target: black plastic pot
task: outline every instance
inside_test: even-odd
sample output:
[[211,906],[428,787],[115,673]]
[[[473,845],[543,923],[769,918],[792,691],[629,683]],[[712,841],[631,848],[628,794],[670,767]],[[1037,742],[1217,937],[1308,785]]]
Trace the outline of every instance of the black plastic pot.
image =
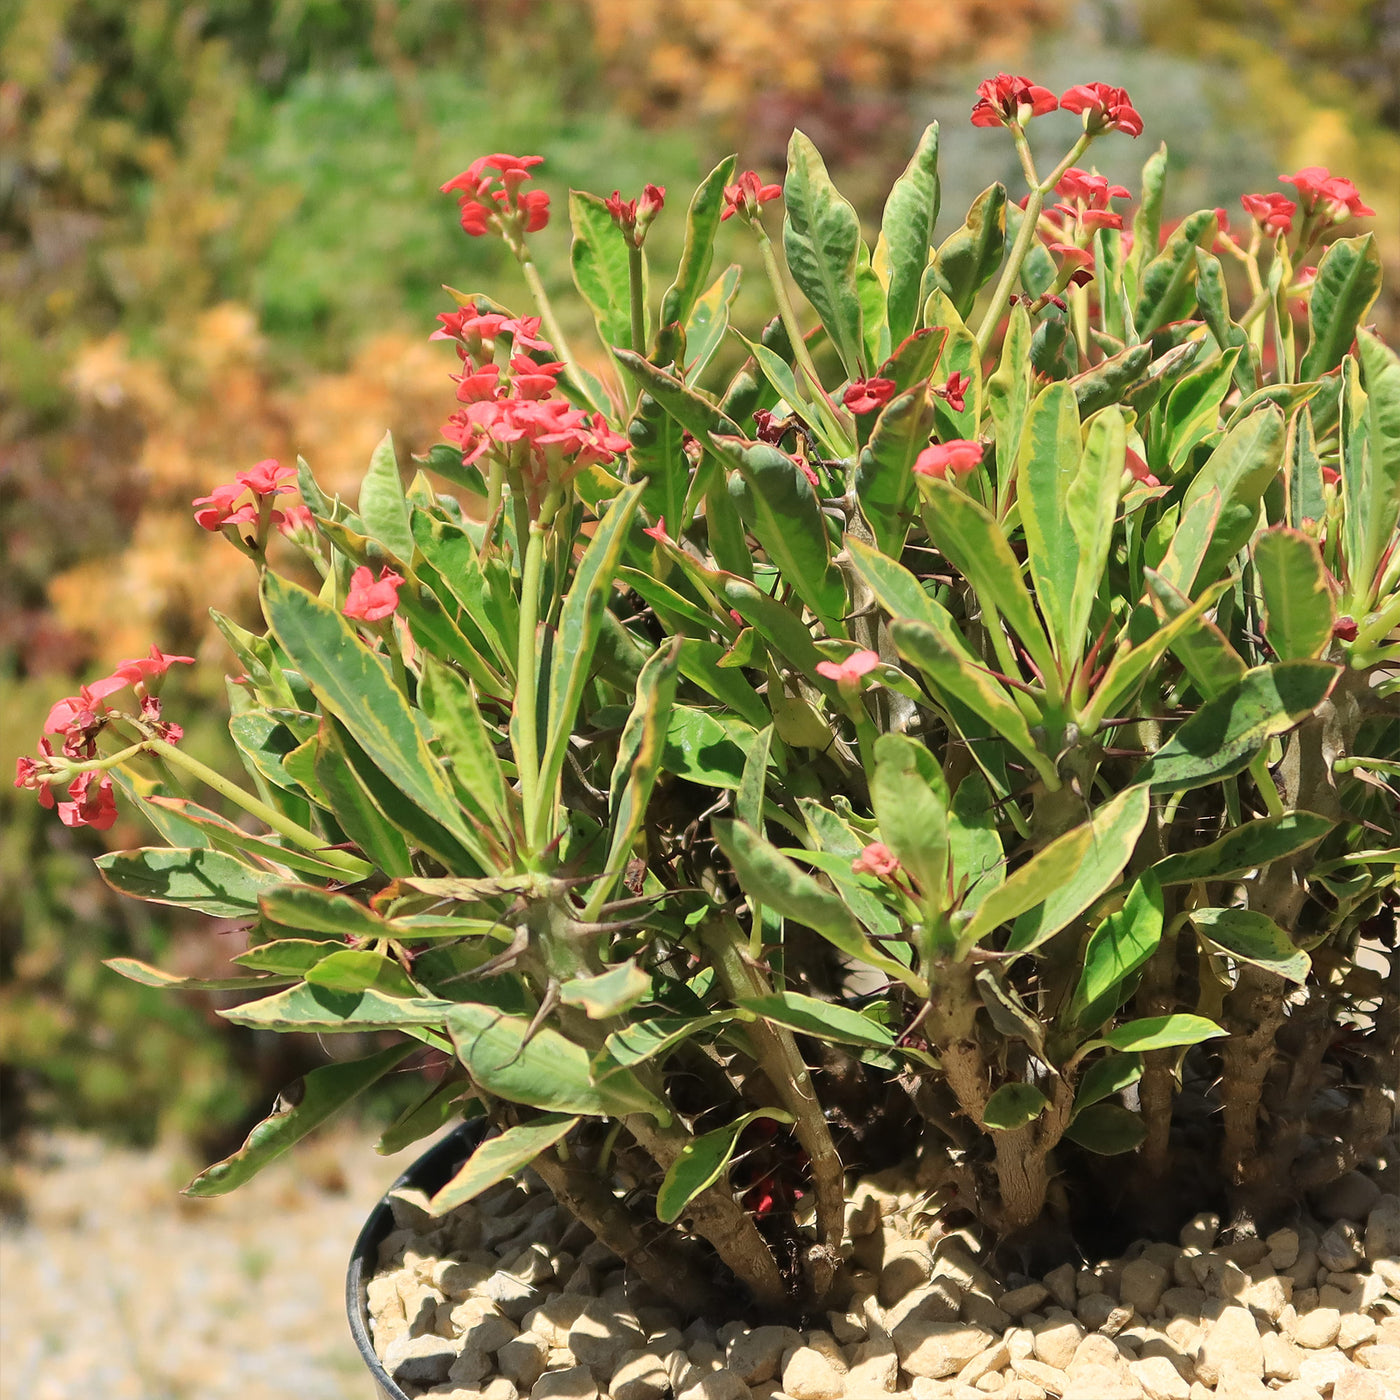
[[380,1243],[394,1230],[394,1221],[387,1195],[401,1188],[419,1188],[431,1196],[451,1179],[479,1142],[485,1128],[481,1122],[465,1123],[443,1137],[397,1178],[370,1214],[355,1243],[346,1279],[346,1303],[351,1332],[357,1347],[384,1400],[410,1400],[404,1391],[393,1381],[378,1359],[370,1336],[366,1286],[377,1270]]

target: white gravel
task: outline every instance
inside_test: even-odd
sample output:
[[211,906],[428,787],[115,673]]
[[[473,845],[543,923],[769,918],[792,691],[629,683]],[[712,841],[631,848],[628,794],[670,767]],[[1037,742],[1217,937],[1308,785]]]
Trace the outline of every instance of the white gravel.
[[0,1230],[0,1400],[371,1400],[377,1393],[350,1338],[343,1308],[344,1275],[354,1238],[376,1200],[422,1147],[389,1159],[375,1155],[371,1138],[340,1130],[300,1146],[232,1196],[204,1201],[181,1197],[177,1190],[201,1163],[179,1161],[172,1151],[132,1152],[75,1133],[38,1141],[18,1173],[28,1218]]

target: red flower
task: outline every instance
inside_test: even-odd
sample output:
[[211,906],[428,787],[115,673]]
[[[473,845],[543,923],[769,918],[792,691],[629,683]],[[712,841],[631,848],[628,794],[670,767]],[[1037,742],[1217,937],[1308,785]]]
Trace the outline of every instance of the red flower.
[[965,440],[953,440],[947,443],[933,445],[921,451],[912,468],[915,473],[937,479],[946,479],[950,473],[954,475],[969,472],[982,461],[984,448],[980,442]]
[[1102,210],[1107,208],[1110,200],[1117,198],[1130,198],[1130,191],[1121,185],[1110,185],[1106,177],[1071,166],[1061,177],[1054,191],[1063,198],[1081,201],[1089,208]]
[[899,871],[900,863],[887,846],[879,842],[867,844],[852,864],[852,872],[859,874],[870,874],[882,879],[892,878]]
[[1339,222],[1349,216],[1360,217],[1373,215],[1375,211],[1363,203],[1356,187],[1350,180],[1332,176],[1326,167],[1310,166],[1301,169],[1292,175],[1279,175],[1280,181],[1294,185],[1306,216],[1320,210],[1333,222]]
[[856,685],[860,679],[880,664],[879,654],[872,650],[857,650],[841,662],[824,661],[818,662],[815,668],[818,675],[841,684]]
[[173,664],[194,664],[195,658],[188,656],[164,654],[153,644],[147,657],[119,662],[111,679],[120,679],[123,684],[128,683],[145,686],[150,682],[162,678]]
[[[542,156],[518,157],[499,153],[477,158],[469,168],[440,187],[442,193],[458,193],[461,226],[470,236],[481,236],[492,228],[504,232],[507,223],[526,232],[536,232],[548,223],[549,195],[543,190],[522,191],[521,185],[531,178],[530,169],[544,161]],[[496,171],[496,175],[487,175],[488,170]]]
[[854,381],[844,391],[843,404],[858,416],[872,412],[881,407],[895,394],[896,386],[892,379],[872,378]]
[[1091,134],[1114,130],[1123,131],[1133,137],[1140,135],[1143,129],[1142,118],[1132,106],[1129,96],[1123,89],[1096,82],[1073,86],[1060,97],[1059,104],[1063,109],[1083,114],[1085,130]]
[[376,582],[369,567],[361,566],[352,574],[349,592],[342,611],[345,616],[369,622],[376,622],[392,615],[397,609],[399,588],[405,579],[386,567],[381,569],[379,578]]
[[68,787],[70,801],[56,804],[60,820],[69,827],[89,826],[98,830],[106,830],[114,824],[118,815],[114,797],[112,781],[108,774],[95,772],[81,773]]
[[94,730],[104,723],[109,708],[104,703],[105,697],[125,687],[129,683],[125,678],[113,675],[80,687],[78,696],[61,699],[51,709],[43,726],[42,733],[71,737]]
[[736,214],[751,220],[759,211],[760,206],[781,196],[784,188],[779,184],[762,184],[756,172],[750,170],[742,173],[737,183],[724,188],[725,207],[720,216],[722,222]]
[[1281,233],[1285,235],[1292,233],[1293,217],[1297,210],[1297,204],[1280,193],[1269,192],[1256,194],[1246,194],[1240,198],[1245,211],[1267,232],[1272,234]]
[[281,533],[289,537],[312,534],[315,530],[313,512],[304,504],[289,505],[282,513],[283,518],[278,527]]
[[234,482],[217,485],[208,496],[194,499],[192,505],[203,508],[195,511],[196,522],[203,528],[215,533],[225,525],[257,522],[258,508],[250,501],[236,508],[234,503],[245,497],[247,489],[242,483]]
[[1346,614],[1337,618],[1334,623],[1332,634],[1335,639],[1346,642],[1355,641],[1359,630],[1357,622],[1351,617]]
[[634,245],[640,247],[644,239],[646,230],[664,206],[665,188],[647,183],[641,198],[623,202],[617,189],[604,203],[615,224]]
[[276,494],[294,493],[296,489],[293,483],[297,476],[297,468],[293,466],[281,466],[275,459],[264,459],[252,468],[235,473],[235,480],[260,498]]
[[944,399],[952,411],[962,413],[965,409],[967,391],[971,385],[970,377],[954,371],[943,386],[933,392]]
[[1145,460],[1131,448],[1127,448],[1125,466],[1127,471],[1132,479],[1149,487],[1155,487],[1161,485],[1160,481],[1150,470]]
[[1053,111],[1060,105],[1051,90],[1032,84],[1028,78],[1001,73],[980,83],[977,88],[978,100],[971,112],[971,124],[985,127],[1021,124],[1033,117]]
[[673,544],[674,542],[667,532],[665,519],[664,515],[657,518],[657,524],[653,527],[643,529],[642,533],[662,544]]

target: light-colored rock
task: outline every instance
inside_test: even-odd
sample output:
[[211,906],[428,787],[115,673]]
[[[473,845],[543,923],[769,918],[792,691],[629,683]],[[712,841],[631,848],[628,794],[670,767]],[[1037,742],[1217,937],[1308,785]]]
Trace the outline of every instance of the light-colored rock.
[[1263,1376],[1278,1380],[1294,1380],[1300,1377],[1301,1356],[1294,1344],[1285,1336],[1272,1331],[1264,1332],[1262,1340],[1263,1354]]
[[1364,1242],[1365,1256],[1373,1265],[1382,1260],[1394,1262],[1400,1258],[1400,1196],[1392,1194],[1382,1197],[1372,1208],[1367,1216]]
[[838,1400],[845,1392],[846,1376],[844,1366],[838,1369],[829,1356],[810,1346],[799,1346],[790,1351],[784,1360],[782,1372],[782,1391],[793,1400]]
[[1345,1352],[1374,1341],[1377,1334],[1377,1325],[1371,1318],[1363,1314],[1347,1312],[1342,1314],[1336,1344]]
[[1335,1381],[1331,1400],[1392,1400],[1395,1392],[1385,1385],[1381,1378],[1373,1372],[1349,1365]]
[[1062,1315],[1054,1317],[1048,1317],[1046,1321],[1033,1328],[1034,1352],[1038,1360],[1059,1370],[1066,1370],[1085,1334],[1075,1318]]
[[1028,1359],[1034,1356],[1034,1336],[1030,1329],[1025,1327],[1009,1328],[1004,1337],[1011,1361]]
[[776,1377],[784,1355],[788,1351],[803,1345],[802,1334],[793,1329],[781,1326],[762,1326],[730,1341],[725,1358],[725,1366],[747,1385],[760,1384]]
[[1333,1386],[1346,1367],[1350,1364],[1340,1352],[1333,1350],[1305,1353],[1300,1366],[1300,1379],[1320,1392],[1325,1392]]
[[1017,1376],[1030,1381],[1039,1386],[1048,1394],[1054,1396],[1062,1396],[1069,1383],[1069,1378],[1063,1370],[1032,1359],[1012,1361],[1012,1370]]
[[464,1304],[458,1304],[451,1310],[450,1319],[463,1346],[477,1349],[490,1353],[496,1352],[519,1334],[517,1326],[499,1313],[490,1312],[473,1316],[470,1312],[463,1316],[463,1310],[473,1299]]
[[567,1344],[579,1362],[592,1367],[600,1380],[610,1376],[625,1354],[643,1348],[646,1338],[634,1315],[616,1308],[602,1299],[588,1300],[569,1330]]
[[536,1381],[530,1392],[529,1400],[598,1400],[599,1393],[598,1386],[590,1369],[582,1364],[562,1370],[547,1372]]
[[933,1274],[933,1256],[927,1245],[922,1241],[900,1239],[887,1243],[884,1255],[884,1262],[879,1275],[878,1298],[881,1305],[888,1309],[912,1291],[928,1283]]
[[912,1319],[901,1324],[893,1333],[893,1340],[902,1367],[908,1374],[936,1379],[955,1375],[965,1365],[989,1346],[995,1339],[981,1328],[957,1322],[943,1322]]
[[749,1389],[733,1371],[722,1368],[704,1374],[696,1384],[679,1393],[678,1400],[750,1400]]
[[952,1321],[959,1318],[963,1292],[949,1279],[936,1279],[924,1287],[913,1290],[891,1308],[884,1310],[882,1320],[885,1330],[892,1332],[907,1321]]
[[981,1380],[994,1373],[999,1372],[1010,1365],[1011,1357],[1005,1339],[994,1343],[969,1361],[955,1377],[960,1384],[978,1386]]
[[1011,1317],[1018,1319],[1028,1312],[1034,1311],[1042,1305],[1049,1296],[1048,1290],[1042,1283],[1033,1282],[1005,1293],[998,1299],[998,1306]]
[[990,1332],[998,1334],[1005,1332],[1012,1324],[1012,1318],[987,1296],[974,1290],[969,1290],[963,1294],[960,1310],[962,1320],[981,1327]]
[[539,1288],[523,1282],[507,1271],[498,1269],[481,1286],[480,1293],[494,1302],[506,1317],[518,1322],[544,1301],[544,1296]]
[[895,1392],[898,1388],[899,1358],[892,1341],[885,1337],[878,1337],[857,1344],[851,1355],[850,1368],[846,1378],[845,1393],[849,1396]]
[[1115,1301],[1112,1295],[1103,1292],[1089,1294],[1080,1299],[1076,1315],[1081,1323],[1090,1331],[1099,1332],[1109,1337],[1115,1336],[1128,1326],[1133,1316],[1133,1309]]
[[835,1339],[843,1346],[856,1344],[864,1340],[868,1336],[869,1325],[863,1315],[854,1308],[846,1312],[829,1311],[827,1315],[828,1327]]
[[1211,1251],[1191,1259],[1188,1265],[1198,1285],[1208,1297],[1234,1299],[1238,1298],[1250,1282],[1248,1275],[1225,1255]]
[[1298,1231],[1291,1228],[1281,1228],[1267,1236],[1265,1242],[1268,1247],[1270,1261],[1276,1269],[1286,1269],[1292,1266],[1298,1258],[1300,1241]]
[[533,1333],[524,1332],[504,1343],[496,1353],[497,1367],[500,1373],[523,1391],[529,1391],[543,1373],[549,1352],[549,1346],[542,1338]]
[[1190,1386],[1172,1362],[1165,1356],[1153,1355],[1128,1363],[1131,1374],[1148,1400],[1189,1400]]
[[455,1358],[448,1373],[447,1379],[455,1385],[464,1386],[476,1385],[490,1377],[495,1369],[492,1358],[485,1352],[478,1348],[468,1346],[463,1348]]
[[1274,1274],[1270,1265],[1265,1264],[1255,1267],[1269,1271],[1256,1276],[1252,1270],[1250,1280],[1237,1296],[1237,1301],[1272,1323],[1276,1323],[1290,1300],[1292,1292],[1292,1279]]
[[1215,1394],[1218,1400],[1269,1400],[1270,1392],[1258,1374],[1253,1374],[1247,1369],[1234,1366],[1226,1363],[1216,1383]]
[[453,1341],[430,1334],[400,1337],[389,1346],[383,1359],[384,1368],[398,1383],[424,1386],[435,1385],[447,1380],[452,1366],[458,1355],[458,1348]]
[[1179,1234],[1179,1243],[1185,1249],[1193,1249],[1203,1252],[1211,1250],[1219,1232],[1221,1221],[1219,1216],[1213,1213],[1200,1213],[1184,1225]]
[[1273,1400],[1323,1400],[1320,1392],[1302,1380],[1288,1381],[1273,1392]]
[[1207,1297],[1201,1289],[1193,1287],[1173,1287],[1165,1290],[1159,1302],[1159,1312],[1165,1312],[1168,1317],[1189,1317],[1199,1319],[1204,1313]]
[[1262,1343],[1257,1325],[1251,1312],[1247,1308],[1227,1305],[1208,1327],[1196,1359],[1197,1376],[1206,1384],[1215,1384],[1226,1365],[1256,1377],[1262,1374],[1263,1362]]
[[1124,1265],[1119,1284],[1119,1297],[1122,1303],[1144,1317],[1149,1317],[1156,1311],[1170,1277],[1167,1269],[1147,1258],[1141,1257]]
[[540,1284],[554,1279],[555,1271],[550,1249],[541,1242],[535,1242],[513,1255],[505,1265],[506,1270],[526,1284]]
[[1140,1400],[1144,1393],[1137,1381],[1128,1374],[1104,1367],[1090,1366],[1071,1376],[1063,1393],[1063,1400]]
[[1320,1350],[1331,1346],[1336,1342],[1340,1328],[1340,1314],[1337,1309],[1316,1307],[1301,1313],[1294,1313],[1291,1318],[1286,1312],[1280,1322],[1284,1331],[1297,1346],[1313,1350]]
[[1330,1226],[1318,1242],[1317,1253],[1319,1263],[1330,1271],[1339,1272],[1353,1269],[1363,1256],[1363,1247],[1361,1234],[1352,1222],[1340,1219]]
[[490,1381],[481,1394],[484,1400],[518,1400],[519,1392],[516,1386],[508,1379],[504,1377],[497,1377]]
[[1392,1383],[1400,1382],[1400,1346],[1377,1343],[1368,1343],[1357,1347],[1352,1356],[1352,1360],[1366,1368],[1384,1373],[1392,1379]]
[[574,1294],[559,1294],[548,1298],[524,1317],[522,1329],[540,1337],[551,1347],[567,1346],[570,1330],[588,1302],[588,1298]]
[[[1386,1293],[1393,1299],[1400,1301],[1400,1261],[1383,1257],[1377,1258],[1371,1257],[1371,1265],[1373,1274],[1380,1279]],[[1368,1254],[1370,1248],[1368,1232]]]

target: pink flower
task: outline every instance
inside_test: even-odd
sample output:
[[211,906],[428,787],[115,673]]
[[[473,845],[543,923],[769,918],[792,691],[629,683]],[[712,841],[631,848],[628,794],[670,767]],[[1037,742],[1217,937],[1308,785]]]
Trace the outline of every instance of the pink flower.
[[854,652],[841,662],[822,661],[817,663],[815,668],[818,675],[834,681],[841,685],[856,685],[860,679],[880,664],[879,654],[872,650],[859,650]]
[[756,172],[750,170],[742,173],[737,183],[724,188],[725,207],[720,216],[722,222],[737,213],[748,220],[756,216],[762,204],[779,198],[784,190],[780,184],[762,184]]
[[1097,82],[1073,86],[1060,97],[1059,104],[1063,109],[1083,114],[1085,130],[1091,134],[1114,130],[1123,131],[1133,137],[1140,135],[1143,129],[1142,119],[1133,107],[1127,91],[1102,83]]
[[285,507],[283,518],[278,527],[281,533],[289,537],[312,535],[315,529],[313,512],[304,504],[296,504]]
[[349,592],[342,611],[345,616],[369,622],[377,622],[394,614],[398,604],[398,590],[405,580],[387,567],[381,569],[379,578],[376,582],[369,567],[361,566],[352,574]]
[[247,489],[242,483],[234,482],[217,485],[208,496],[195,499],[192,503],[196,508],[195,520],[202,528],[217,533],[224,525],[257,522],[258,508],[251,501],[239,506],[234,505],[247,494]]
[[98,830],[108,830],[115,822],[118,815],[114,797],[112,780],[108,774],[95,772],[81,773],[68,787],[70,801],[57,803],[58,815],[63,824],[70,827],[89,826]]
[[51,709],[43,725],[42,733],[72,737],[80,733],[86,733],[100,727],[109,712],[104,698],[122,689],[130,682],[120,676],[113,675],[80,687],[78,696],[62,698]]
[[1132,479],[1149,487],[1155,487],[1161,484],[1159,480],[1150,470],[1145,460],[1130,447],[1126,451],[1126,469]]
[[163,677],[173,664],[194,664],[195,658],[189,656],[164,654],[153,644],[147,657],[119,662],[111,679],[120,679],[123,684],[127,683],[144,686]]
[[293,484],[297,477],[297,468],[293,466],[281,466],[275,459],[264,459],[252,468],[235,473],[235,480],[260,498],[276,494],[294,493],[296,488]]
[[641,198],[623,202],[619,191],[615,190],[610,198],[603,202],[615,225],[634,245],[640,247],[644,241],[646,230],[664,206],[665,187],[647,184]]
[[1086,207],[1097,210],[1107,209],[1110,200],[1117,198],[1130,198],[1130,191],[1121,185],[1110,185],[1106,177],[1071,166],[1061,177],[1054,191],[1063,198],[1081,201]]
[[957,475],[969,472],[982,461],[984,448],[980,442],[965,440],[953,440],[947,443],[931,445],[920,453],[911,469],[917,474],[936,479],[946,479],[950,474]]
[[1363,203],[1356,187],[1350,180],[1332,176],[1326,167],[1310,166],[1301,169],[1292,175],[1279,175],[1280,181],[1294,185],[1306,216],[1320,210],[1333,222],[1339,222],[1348,217],[1372,216],[1375,211]]
[[977,88],[978,100],[971,112],[971,124],[985,127],[1021,124],[1033,117],[1053,111],[1060,105],[1051,90],[1032,84],[1028,78],[1001,73],[980,83]]
[[[548,223],[549,194],[540,190],[522,191],[522,184],[531,178],[530,169],[544,161],[542,156],[513,156],[502,153],[477,158],[469,168],[440,187],[442,193],[458,193],[461,226],[470,236],[481,236],[493,228],[504,233],[510,224],[518,231],[535,232]],[[496,171],[496,175],[487,175],[488,170]]]
[[962,413],[965,409],[967,391],[971,385],[970,377],[954,371],[942,387],[933,391],[937,396],[942,397],[952,411]]
[[869,874],[881,879],[891,879],[900,870],[900,862],[885,844],[875,841],[865,846],[858,857],[853,860],[851,868],[855,874]]
[[1292,231],[1293,217],[1297,210],[1297,204],[1280,193],[1270,192],[1255,194],[1247,194],[1241,197],[1241,203],[1248,214],[1268,233],[1289,235]]
[[662,544],[670,544],[674,543],[667,531],[664,515],[658,517],[657,524],[653,527],[643,529],[642,533]]
[[895,394],[896,386],[894,380],[879,378],[870,378],[852,382],[843,393],[843,404],[858,416],[872,412],[883,406]]

